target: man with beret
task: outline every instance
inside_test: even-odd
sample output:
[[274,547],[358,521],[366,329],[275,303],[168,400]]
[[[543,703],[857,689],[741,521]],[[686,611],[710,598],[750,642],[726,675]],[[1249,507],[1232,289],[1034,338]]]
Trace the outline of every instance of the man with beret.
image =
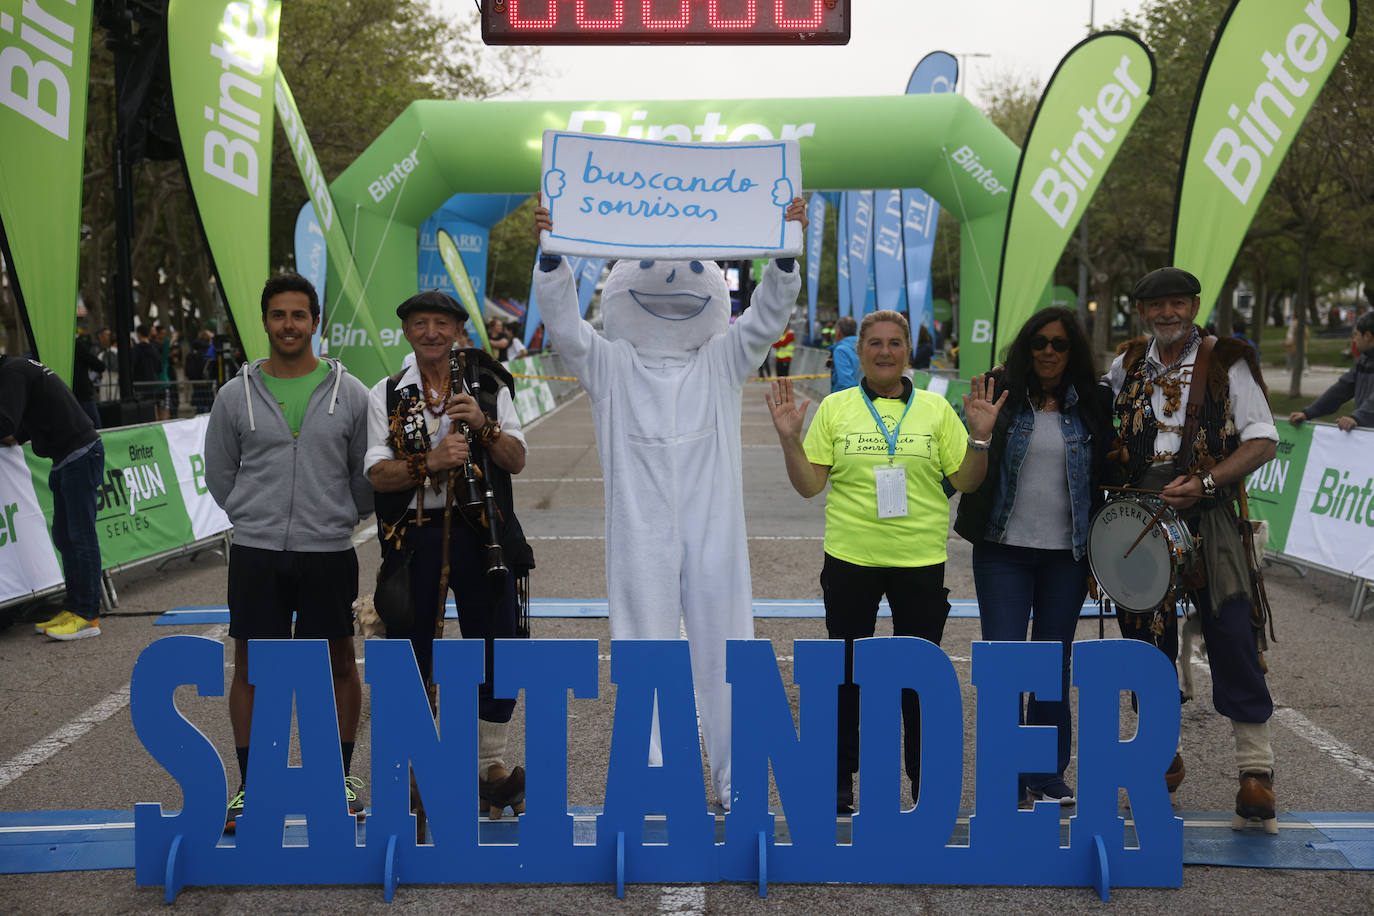
[[[515,700],[495,698],[492,689],[494,639],[518,637],[519,619],[516,579],[534,565],[513,509],[511,477],[526,466],[526,443],[513,402],[514,379],[501,364],[480,349],[453,350],[468,316],[456,300],[433,289],[409,298],[396,309],[405,337],[414,351],[414,362],[370,389],[366,469],[377,494],[378,531],[385,557],[378,581],[401,569],[402,558],[409,552],[413,621],[386,621],[388,638],[409,638],[433,704],[433,641],[443,633],[443,606],[451,589],[463,638],[484,639],[486,680],[479,686],[479,797],[495,817],[509,804],[523,811],[524,769],[508,769],[503,758]],[[491,488],[499,511],[493,529],[504,555],[504,567],[495,566],[487,546],[492,532],[484,511],[465,511],[464,466],[469,462],[490,474],[482,486]],[[447,585],[441,592],[440,582],[446,571]]]
[[219,390],[206,427],[205,454],[207,488],[235,526],[228,573],[229,634],[234,640],[234,671],[229,693],[229,710],[242,782],[226,813],[226,832],[234,832],[244,806],[254,694],[249,678],[249,639],[295,638],[327,639],[345,778],[342,793],[354,814],[362,814],[361,780],[349,774],[362,699],[355,647],[352,605],[358,592],[358,562],[351,538],[358,521],[373,511],[373,493],[362,471],[367,441],[367,389],[336,360],[317,358],[310,343],[320,319],[320,305],[313,284],[294,273],[269,278],[261,295],[262,320],[270,355],[245,366]]
[[[1116,395],[1117,439],[1114,452],[1125,485],[1158,492],[1199,538],[1196,555],[1201,581],[1175,581],[1173,595],[1188,598],[1197,609],[1212,671],[1214,708],[1232,721],[1239,784],[1233,828],[1257,818],[1270,835],[1277,832],[1268,721],[1273,709],[1261,657],[1267,604],[1253,574],[1255,559],[1247,524],[1236,514],[1246,476],[1274,457],[1278,437],[1255,349],[1239,339],[1207,337],[1194,322],[1200,308],[1200,283],[1194,275],[1173,266],[1151,271],[1135,285],[1132,295],[1147,335],[1124,343],[1105,377]],[[1118,612],[1123,636],[1151,641],[1175,661],[1178,650],[1176,613],[1168,598],[1164,606],[1146,614]],[[1177,754],[1165,778],[1171,793],[1182,782],[1185,765]]]

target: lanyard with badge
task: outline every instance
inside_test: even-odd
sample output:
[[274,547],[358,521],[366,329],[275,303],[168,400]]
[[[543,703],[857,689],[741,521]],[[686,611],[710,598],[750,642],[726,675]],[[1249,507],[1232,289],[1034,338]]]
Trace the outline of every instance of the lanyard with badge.
[[908,515],[905,466],[893,464],[901,426],[914,398],[908,398],[901,416],[892,430],[888,430],[867,392],[860,387],[864,401],[875,421],[879,431],[885,438],[888,448],[888,466],[874,466],[877,503],[877,518],[904,517]]

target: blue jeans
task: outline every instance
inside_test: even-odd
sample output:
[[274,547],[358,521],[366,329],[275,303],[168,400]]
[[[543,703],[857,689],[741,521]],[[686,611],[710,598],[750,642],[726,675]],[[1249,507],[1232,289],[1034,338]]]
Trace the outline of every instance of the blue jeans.
[[102,443],[98,440],[85,454],[49,474],[49,486],[53,500],[52,538],[54,546],[61,555],[66,589],[66,609],[89,620],[99,617],[101,586],[101,558],[96,529],[96,492],[103,479],[105,454]]
[[1058,773],[1022,773],[1025,786],[1035,791],[1062,778],[1070,758],[1072,727],[1069,697],[1071,646],[1087,589],[1088,559],[1074,560],[1072,550],[1052,550],[1004,545],[985,541],[975,544],[972,555],[974,579],[979,604],[982,639],[990,641],[1026,641],[1028,622],[1032,641],[1060,641],[1063,646],[1060,702],[1041,701],[1032,695],[1021,718],[1024,724],[1056,726],[1058,730]]

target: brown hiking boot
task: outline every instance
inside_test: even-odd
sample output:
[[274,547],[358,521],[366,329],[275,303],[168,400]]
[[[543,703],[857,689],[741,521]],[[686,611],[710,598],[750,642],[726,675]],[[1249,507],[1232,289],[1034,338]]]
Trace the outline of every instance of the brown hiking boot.
[[1239,789],[1236,799],[1235,814],[1232,826],[1234,830],[1240,830],[1254,821],[1268,834],[1276,835],[1278,831],[1272,773],[1248,771],[1241,774]]
[[500,820],[506,807],[510,806],[516,815],[524,813],[525,773],[523,767],[517,766],[509,772],[501,764],[493,764],[489,767],[486,778],[479,777],[479,795],[481,808],[487,811],[490,820]]
[[1170,766],[1166,773],[1166,785],[1169,793],[1175,792],[1181,784],[1186,774],[1186,769],[1181,754],[1176,753]]

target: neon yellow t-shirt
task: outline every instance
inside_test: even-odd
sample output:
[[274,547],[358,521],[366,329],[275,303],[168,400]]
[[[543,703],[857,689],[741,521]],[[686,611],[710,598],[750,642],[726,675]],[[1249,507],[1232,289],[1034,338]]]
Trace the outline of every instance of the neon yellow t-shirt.
[[298,436],[303,418],[311,396],[316,388],[323,382],[330,372],[330,365],[321,359],[315,370],[303,376],[295,378],[278,378],[270,375],[264,370],[261,375],[265,384],[282,410],[294,437]]
[[813,464],[829,466],[831,488],[826,500],[826,526],[824,548],[827,554],[853,564],[872,567],[922,567],[945,562],[950,509],[941,484],[942,478],[958,469],[967,449],[967,431],[954,410],[942,396],[918,389],[912,391],[910,408],[902,420],[905,403],[900,399],[877,398],[872,403],[889,431],[901,420],[894,463],[906,469],[907,516],[878,519],[875,468],[888,465],[888,444],[864,401],[861,386],[832,393],[822,401],[804,439],[805,456]]

